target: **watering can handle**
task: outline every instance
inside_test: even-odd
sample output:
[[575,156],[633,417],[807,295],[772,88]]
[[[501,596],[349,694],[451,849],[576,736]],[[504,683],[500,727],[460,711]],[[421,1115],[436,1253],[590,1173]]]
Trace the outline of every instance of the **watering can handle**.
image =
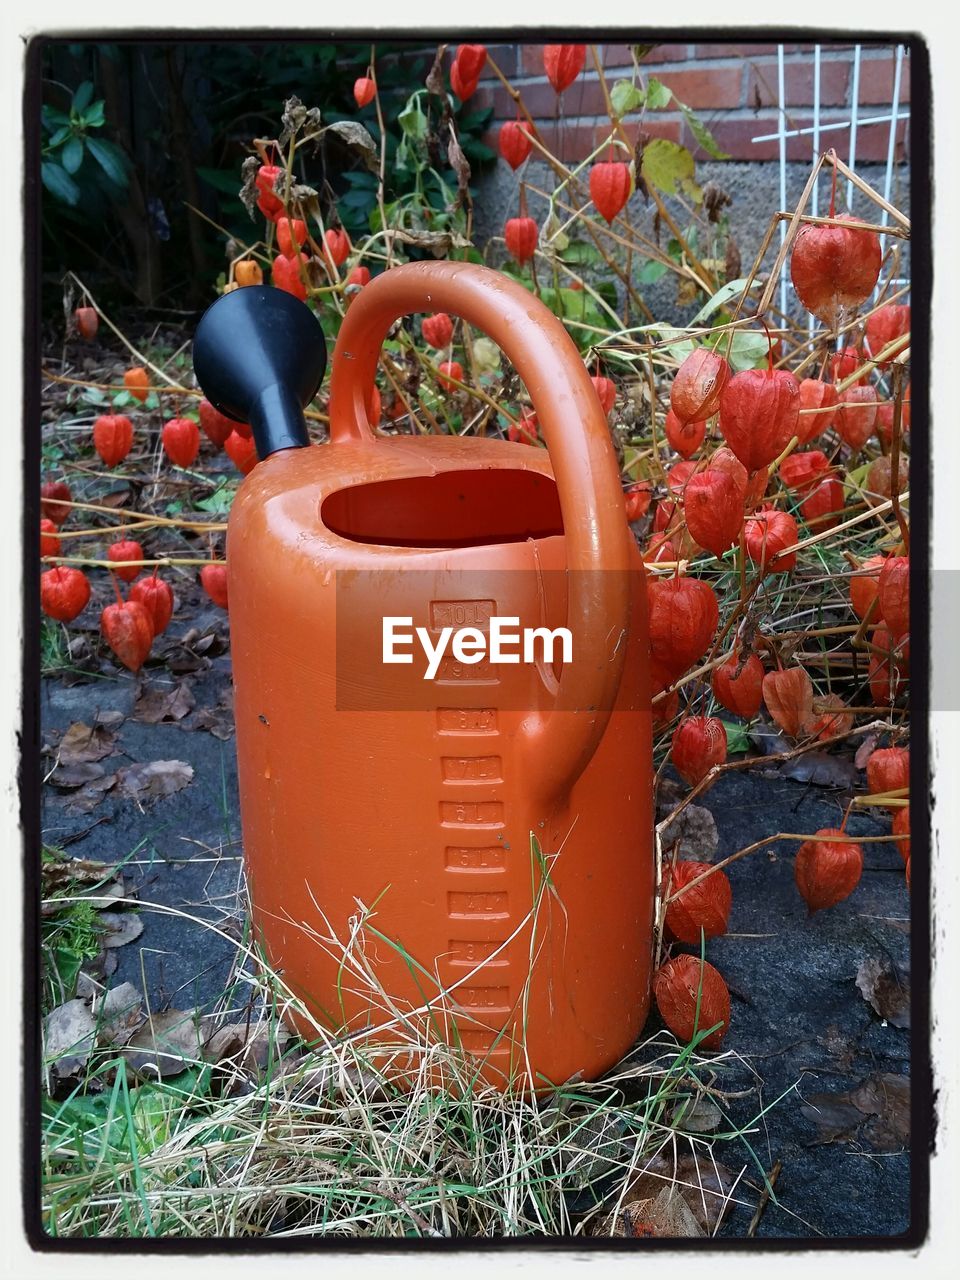
[[530,715],[523,725],[530,753],[530,777],[547,802],[559,799],[573,785],[599,745],[616,698],[624,664],[630,605],[630,571],[634,566],[617,464],[603,410],[583,361],[560,321],[533,294],[501,274],[472,264],[423,262],[390,269],[365,286],[349,307],[333,354],[330,403],[330,435],[332,442],[375,441],[365,409],[384,338],[397,319],[409,313],[445,311],[457,315],[495,339],[512,362],[528,390],[546,442],[558,490],[564,528],[568,577],[568,608],[578,660],[562,669],[553,710]]

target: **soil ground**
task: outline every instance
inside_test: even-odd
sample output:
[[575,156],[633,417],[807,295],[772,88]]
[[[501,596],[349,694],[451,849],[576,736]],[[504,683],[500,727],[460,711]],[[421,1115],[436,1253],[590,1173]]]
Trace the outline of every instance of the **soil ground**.
[[[710,942],[710,957],[725,976],[732,994],[731,1028],[723,1047],[737,1055],[724,1063],[716,1085],[729,1092],[749,1091],[727,1105],[740,1126],[770,1106],[748,1136],[765,1173],[780,1165],[775,1191],[754,1231],[758,1238],[897,1236],[909,1226],[908,1088],[909,1030],[882,1019],[857,988],[858,968],[869,959],[888,971],[897,991],[909,984],[909,903],[900,858],[893,844],[866,844],[863,880],[848,901],[809,920],[793,881],[793,843],[779,842],[731,865],[733,905],[728,935]],[[120,712],[115,756],[103,762],[109,771],[134,761],[179,760],[193,767],[193,779],[184,789],[142,807],[113,788],[90,813],[71,808],[72,792],[45,785],[42,816],[44,841],[77,856],[125,863],[142,905],[144,931],[134,944],[118,948],[115,982],[129,981],[144,992],[152,1009],[214,1007],[229,984],[243,912],[241,842],[234,740],[195,726],[206,719],[229,736],[229,716],[221,701],[230,683],[228,651],[207,658],[187,677],[154,667],[141,681],[128,674],[72,684],[62,677],[42,681],[41,717],[44,741],[53,741],[76,720],[91,725],[99,712]],[[779,776],[760,767],[721,778],[703,799],[719,829],[718,859],[776,831],[802,832],[840,825],[845,793]],[[131,717],[136,699],[145,688],[169,692],[186,678],[196,707],[178,723],[141,723]],[[172,635],[224,625],[222,612],[197,602],[197,611],[178,610],[170,629]],[[854,837],[886,833],[889,821],[855,812],[847,827]],[[736,1206],[721,1229],[724,1236],[743,1237],[749,1230],[751,1213]],[[747,1169],[747,1183],[759,1186],[759,1169]]]

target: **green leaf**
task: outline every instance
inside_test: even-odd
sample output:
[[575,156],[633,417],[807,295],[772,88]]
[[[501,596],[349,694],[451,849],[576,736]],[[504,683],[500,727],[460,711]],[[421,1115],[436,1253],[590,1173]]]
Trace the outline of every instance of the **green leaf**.
[[100,99],[93,103],[83,114],[83,122],[86,128],[92,127],[99,128],[105,123],[104,110],[104,100]]
[[71,124],[69,116],[45,104],[41,109],[41,119],[43,123],[47,128],[52,130],[56,127]]
[[687,124],[699,145],[713,158],[719,160],[725,160],[730,158],[729,154],[724,152],[718,145],[709,130],[692,110],[684,104],[678,102]]
[[597,282],[595,286],[595,291],[607,304],[615,312],[618,304],[618,298],[616,286],[612,280],[606,279]]
[[98,139],[88,138],[87,144],[92,154],[110,180],[122,188],[126,187],[129,181],[125,155],[115,144]]
[[238,481],[228,480],[221,483],[211,495],[204,499],[197,501],[195,505],[199,509],[217,514],[224,514],[229,512],[238,487]]
[[41,162],[41,179],[44,186],[54,197],[73,207],[79,203],[81,196],[80,188],[67,173],[61,165],[53,162]]
[[420,105],[419,90],[418,93],[411,96],[402,112],[398,115],[398,122],[405,136],[415,141],[422,141],[426,138],[428,130],[428,120]]
[[72,128],[68,123],[56,130],[49,140],[49,147],[56,148],[63,144],[72,134]]
[[641,284],[649,285],[657,282],[668,272],[669,268],[662,262],[655,260],[647,260],[638,273],[638,279]]
[[745,753],[749,748],[750,744],[745,724],[738,723],[722,720],[727,738],[727,750],[729,755]]
[[654,138],[644,148],[641,161],[641,173],[647,183],[668,194],[676,194],[678,186],[685,186],[693,181],[695,169],[693,157],[689,150],[681,145],[664,138]]
[[83,113],[92,100],[94,88],[92,81],[84,81],[78,87],[74,94],[71,107],[72,111],[78,114]]
[[736,330],[731,343],[729,363],[736,372],[763,366],[767,360],[769,344],[765,334],[743,330]]
[[648,108],[656,110],[666,108],[674,97],[672,90],[654,77],[650,77],[647,81],[646,98],[646,104]]
[[[746,278],[740,278],[726,284],[716,293],[712,296],[691,321],[691,328],[700,325],[712,314],[742,293],[748,282]],[[752,289],[764,282],[755,279],[751,284]]]
[[82,137],[72,136],[63,148],[61,154],[61,163],[68,174],[75,174],[82,164],[84,151],[84,143]]
[[602,256],[594,244],[584,241],[570,241],[565,248],[561,251],[560,256],[564,261],[571,264],[590,265],[602,262]]
[[620,118],[644,105],[645,99],[644,93],[634,84],[629,80],[624,79],[615,83],[610,95],[613,108],[615,115]]
[[693,340],[684,336],[685,331],[667,326],[659,326],[658,332],[661,340],[669,344],[664,348],[670,355],[680,363],[696,348]]

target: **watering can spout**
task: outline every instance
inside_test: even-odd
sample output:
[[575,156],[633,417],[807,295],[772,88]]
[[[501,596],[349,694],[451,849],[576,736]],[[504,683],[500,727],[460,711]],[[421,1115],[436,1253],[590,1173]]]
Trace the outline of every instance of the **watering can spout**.
[[318,321],[306,305],[283,290],[264,286],[245,286],[223,296],[205,312],[195,333],[193,353],[195,373],[205,395],[219,412],[237,421],[250,423],[260,460],[279,450],[306,446],[309,441],[303,410],[319,389],[327,363],[326,343]]

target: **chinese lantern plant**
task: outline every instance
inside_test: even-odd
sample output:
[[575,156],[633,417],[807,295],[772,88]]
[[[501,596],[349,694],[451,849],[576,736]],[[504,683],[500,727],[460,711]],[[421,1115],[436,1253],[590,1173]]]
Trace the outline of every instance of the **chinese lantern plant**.
[[803,843],[797,853],[794,866],[795,882],[811,916],[817,911],[833,906],[849,897],[860,881],[863,868],[863,856],[861,846],[838,829],[820,829],[810,840]]
[[671,741],[671,757],[674,767],[683,779],[691,786],[699,784],[713,768],[724,763],[727,753],[727,740],[725,727],[720,719],[704,716],[687,716],[677,727]]
[[718,1049],[730,1025],[730,995],[726,983],[716,968],[704,959],[682,954],[673,957],[660,966],[654,977],[654,995],[660,1014],[669,1030],[683,1043],[695,1042],[707,1049]]
[[715,869],[708,863],[696,861],[680,861],[665,872],[662,894],[666,906],[664,921],[671,934],[679,941],[690,944],[700,944],[701,934],[706,937],[720,936],[727,931],[729,915],[732,903],[732,891],[728,877],[722,869]]
[[876,287],[881,267],[881,250],[878,233],[850,224],[861,221],[848,215],[836,215],[836,194],[837,170],[834,164],[829,216],[833,223],[825,225],[803,223],[794,241],[790,266],[791,278],[801,303],[826,325],[834,326],[839,318],[864,303]]
[[154,636],[153,624],[147,608],[137,600],[123,601],[115,579],[114,588],[116,595],[116,602],[105,607],[102,612],[100,622],[101,631],[110,649],[121,663],[133,672],[139,671],[149,654]]

